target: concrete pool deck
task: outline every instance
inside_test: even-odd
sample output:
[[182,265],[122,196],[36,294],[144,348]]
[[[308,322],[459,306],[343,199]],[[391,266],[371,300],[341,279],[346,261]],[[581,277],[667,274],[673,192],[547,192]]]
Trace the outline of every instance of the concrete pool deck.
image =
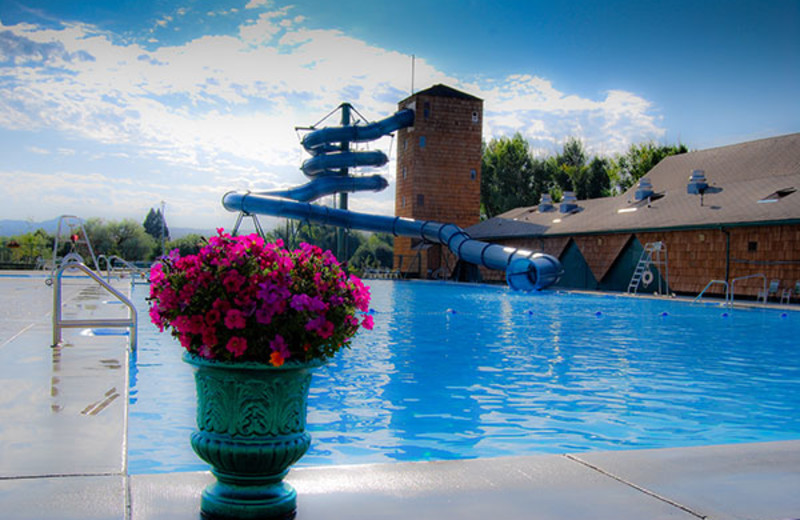
[[[599,452],[453,461],[318,467],[292,470],[287,480],[299,491],[297,519],[483,519],[490,517],[509,519],[745,519],[780,520],[800,518],[800,440],[778,442],[670,449]],[[64,330],[65,345],[52,349],[52,289],[45,284],[42,271],[32,273],[0,272],[0,501],[0,519],[198,519],[200,492],[213,479],[208,472],[128,475],[126,460],[128,364],[127,336],[107,335],[86,336],[78,329]],[[124,306],[107,303],[112,297],[85,277],[64,279],[64,315],[76,317],[123,317]],[[114,285],[125,292],[130,284],[125,280]]]

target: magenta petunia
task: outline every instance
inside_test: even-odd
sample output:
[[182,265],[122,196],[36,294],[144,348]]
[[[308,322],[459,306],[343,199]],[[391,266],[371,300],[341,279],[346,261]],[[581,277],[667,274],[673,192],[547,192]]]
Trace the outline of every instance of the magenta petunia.
[[353,335],[359,328],[372,328],[372,318],[357,318],[359,310],[366,311],[370,300],[369,289],[357,278],[351,277],[330,252],[308,244],[302,244],[294,251],[285,250],[283,242],[266,243],[258,235],[232,236],[219,229],[217,236],[210,237],[197,254],[181,256],[175,249],[150,270],[150,320],[163,331],[168,329],[188,352],[209,359],[261,361],[280,366],[289,358],[305,361],[328,358],[339,349],[349,345]]
[[247,349],[247,341],[243,338],[238,336],[234,336],[230,338],[225,347],[229,352],[233,353],[235,357],[239,357],[243,355]]
[[234,309],[230,309],[225,315],[225,321],[224,319],[225,326],[231,329],[243,329],[246,325],[246,320],[244,315],[241,311]]

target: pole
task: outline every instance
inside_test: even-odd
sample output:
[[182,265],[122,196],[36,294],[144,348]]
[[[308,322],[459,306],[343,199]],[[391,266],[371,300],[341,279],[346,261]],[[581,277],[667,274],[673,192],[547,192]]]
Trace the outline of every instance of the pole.
[[[345,229],[340,227],[336,229],[337,247],[336,256],[340,262],[345,261],[347,256],[345,236]],[[342,112],[341,117],[341,126],[351,126],[351,105],[347,103],[342,103],[341,108]],[[348,209],[348,192],[340,192],[339,199],[338,209],[344,210]],[[340,148],[342,152],[349,151],[349,141],[341,141]],[[341,176],[348,176],[348,167],[343,167],[340,171]]]
[[162,256],[166,256],[166,250],[165,221],[165,214],[164,216],[165,208],[165,201],[161,200],[161,228]]

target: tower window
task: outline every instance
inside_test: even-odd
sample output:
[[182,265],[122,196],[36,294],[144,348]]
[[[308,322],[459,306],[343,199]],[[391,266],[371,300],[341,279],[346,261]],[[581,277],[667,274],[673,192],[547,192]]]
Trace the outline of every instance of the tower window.
[[472,119],[473,123],[475,123],[479,122],[479,116],[478,111],[473,111],[472,115]]
[[476,180],[477,176],[477,174],[476,169],[471,169],[470,172],[470,179],[472,180]]
[[405,151],[407,148],[407,138],[404,138],[403,141],[403,150]]
[[425,136],[421,136],[419,140],[419,144],[420,148],[425,148],[426,144],[426,138]]
[[406,206],[406,200],[405,196],[403,196],[401,202],[401,207],[405,208]]
[[418,194],[417,197],[417,206],[422,207],[424,207],[424,195],[422,194]]
[[428,102],[424,102],[423,109],[423,116],[426,120],[429,117],[430,113],[430,103]]
[[748,252],[756,252],[757,250],[758,243],[755,241],[749,241],[748,244]]
[[407,175],[407,170],[405,166],[403,166],[402,169],[402,178],[405,179],[406,179]]

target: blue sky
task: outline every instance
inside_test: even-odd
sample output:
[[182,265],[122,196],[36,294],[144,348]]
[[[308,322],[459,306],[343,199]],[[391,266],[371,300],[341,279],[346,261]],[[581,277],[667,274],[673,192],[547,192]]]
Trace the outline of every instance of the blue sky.
[[[0,194],[0,219],[46,220],[62,214],[142,221],[149,208],[166,202],[167,223],[174,227],[231,227],[236,217],[222,209],[220,199],[227,190],[263,190],[306,183],[298,168],[305,157],[293,127],[314,124],[345,100],[371,121],[388,116],[411,90],[411,54],[415,55],[414,89],[444,83],[484,98],[484,139],[521,132],[539,155],[557,153],[568,136],[579,137],[592,153],[611,156],[638,142],[681,143],[700,149],[800,131],[800,4],[799,0],[627,2],[428,0],[387,1],[141,0],[0,0]],[[351,207],[361,212],[393,213],[394,163],[380,170],[391,183],[385,192],[351,196]],[[373,146],[389,152],[393,144],[388,137]]]

